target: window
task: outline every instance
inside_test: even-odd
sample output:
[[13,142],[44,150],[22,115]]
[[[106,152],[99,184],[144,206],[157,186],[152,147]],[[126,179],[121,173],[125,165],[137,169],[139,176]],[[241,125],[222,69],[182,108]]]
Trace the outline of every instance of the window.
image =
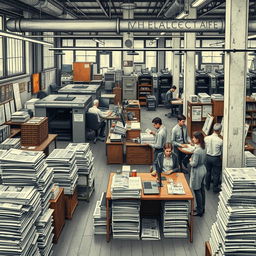
[[172,47],[172,40],[166,39],[165,44],[166,47]]
[[96,51],[75,51],[75,61],[78,62],[96,62]]
[[166,51],[165,54],[165,68],[168,68],[168,70],[172,70],[172,62],[173,52],[169,51]]
[[[134,55],[134,63],[144,63],[144,52],[142,51],[135,51],[139,53],[139,55]],[[134,40],[134,47],[135,49],[138,48],[144,49],[144,41],[142,40]]]
[[[3,39],[4,38],[0,37],[0,76],[1,78],[4,74],[3,73]],[[3,30],[3,18],[4,17],[0,16],[0,29]]]
[[[52,47],[50,46],[45,46],[44,44],[43,49],[43,69],[55,68],[54,67],[54,51],[51,51],[48,49]],[[52,37],[45,37],[44,40],[45,41],[52,43],[54,43],[54,38]],[[44,32],[43,35],[54,35],[54,33],[52,32]]]
[[[65,65],[72,65],[74,61],[74,51],[64,51],[62,52],[66,55],[62,55],[62,64]],[[63,39],[62,42],[62,46],[65,47],[73,47],[74,43],[73,39]]]
[[[254,52],[248,52],[247,57],[247,67],[248,71],[250,69],[255,69],[253,59],[255,59],[256,56],[252,53]],[[255,48],[256,46],[256,40],[248,40],[248,47]]]
[[146,47],[151,47],[152,48],[157,47],[157,40],[153,39],[151,40],[146,40]]
[[10,38],[7,38],[6,42],[7,44],[7,76],[11,76],[21,74],[25,72],[24,67],[24,41]]
[[150,67],[157,67],[157,64],[156,60],[157,56],[157,52],[155,51],[147,51],[146,54],[146,67],[150,69],[152,68]]
[[91,39],[76,39],[75,42],[76,43],[76,47],[95,47],[97,46],[96,42]]
[[112,66],[116,69],[122,69],[121,61],[122,57],[121,58],[122,54],[120,51],[113,51],[112,54]]
[[115,47],[113,48],[118,47],[122,47],[122,41],[120,40],[106,40],[100,39],[100,41],[104,42],[104,45],[100,44],[99,43],[99,47]]
[[[222,64],[222,58],[221,51],[216,52],[210,51],[209,52],[203,51],[202,54],[202,64],[212,63],[221,64]],[[222,40],[203,40],[202,43],[202,47],[222,47]]]

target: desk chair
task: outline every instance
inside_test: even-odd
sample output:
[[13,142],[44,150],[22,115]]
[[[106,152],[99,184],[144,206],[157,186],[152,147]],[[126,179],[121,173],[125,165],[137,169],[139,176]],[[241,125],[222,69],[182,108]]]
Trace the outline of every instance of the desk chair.
[[42,99],[46,97],[47,96],[49,95],[44,91],[39,91],[37,94],[37,98]]
[[95,136],[93,140],[94,144],[95,144],[97,140],[99,140],[98,134],[99,136],[99,130],[101,126],[101,122],[99,122],[98,117],[98,115],[94,113],[91,113],[87,112],[86,115],[86,128],[94,131],[95,132]]

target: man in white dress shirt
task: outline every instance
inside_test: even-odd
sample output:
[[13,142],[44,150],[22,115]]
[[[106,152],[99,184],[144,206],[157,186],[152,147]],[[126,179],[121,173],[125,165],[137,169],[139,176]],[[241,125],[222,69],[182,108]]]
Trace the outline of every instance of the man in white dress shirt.
[[205,137],[206,151],[207,155],[206,156],[206,167],[207,171],[206,178],[206,189],[209,190],[210,188],[211,178],[213,178],[213,191],[214,193],[218,193],[220,191],[219,186],[220,179],[222,168],[222,156],[223,140],[219,137],[222,127],[221,123],[216,123],[213,128],[214,131],[212,135],[208,136]]

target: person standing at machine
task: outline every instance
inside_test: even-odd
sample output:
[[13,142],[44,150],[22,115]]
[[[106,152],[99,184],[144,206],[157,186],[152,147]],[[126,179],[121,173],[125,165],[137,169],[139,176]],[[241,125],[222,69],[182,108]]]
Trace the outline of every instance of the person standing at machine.
[[165,104],[166,108],[172,109],[170,110],[172,111],[164,116],[166,116],[171,117],[174,113],[174,111],[172,103],[173,100],[176,100],[176,97],[175,99],[173,94],[176,90],[177,89],[175,85],[173,85],[167,92],[165,96]]
[[97,114],[98,118],[98,120],[100,123],[100,131],[99,136],[102,140],[105,137],[104,132],[105,134],[106,121],[104,119],[108,117],[113,113],[112,111],[108,111],[104,112],[99,109],[99,101],[100,100],[96,99],[93,101],[93,105],[88,111],[89,113],[93,113]]
[[220,123],[216,123],[213,128],[213,132],[211,136],[206,136],[204,140],[206,145],[206,167],[207,171],[206,178],[206,189],[209,190],[210,188],[211,178],[213,178],[213,192],[217,194],[220,190],[219,186],[221,173],[222,169],[222,155],[223,141],[220,137],[220,133],[222,128],[222,126]]
[[183,115],[179,115],[177,118],[178,122],[173,128],[171,134],[171,142],[173,146],[174,152],[177,154],[179,162],[180,168],[181,170],[182,168],[182,161],[185,167],[187,167],[188,159],[188,157],[186,157],[186,154],[182,152],[178,149],[179,147],[184,148],[188,147],[185,145],[191,143],[191,140],[189,136],[188,135],[187,126],[185,125],[186,117]]
[[155,117],[152,121],[153,127],[157,130],[149,132],[155,136],[155,140],[153,144],[149,144],[153,149],[154,147],[154,162],[157,158],[157,155],[162,152],[163,152],[163,147],[166,142],[167,136],[167,131],[166,127],[162,124],[162,122],[161,118],[157,117]]
[[193,189],[195,195],[197,207],[194,216],[203,216],[203,215],[205,211],[205,189],[204,185],[206,173],[205,161],[206,159],[206,154],[204,138],[203,133],[199,131],[195,131],[192,138],[196,148],[194,152],[189,161],[190,161],[191,170],[190,181],[190,185],[191,189]]

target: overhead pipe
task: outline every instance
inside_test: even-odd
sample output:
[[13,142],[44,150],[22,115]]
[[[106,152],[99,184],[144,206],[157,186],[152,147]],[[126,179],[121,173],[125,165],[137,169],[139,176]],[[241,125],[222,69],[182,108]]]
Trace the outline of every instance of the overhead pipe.
[[[7,21],[7,29],[11,31],[24,32],[114,32],[118,33],[123,32],[194,32],[224,32],[225,24],[225,20],[218,20],[214,19],[210,20],[158,20],[119,20],[121,19],[113,20],[65,20],[61,19],[55,20],[31,19],[11,19]],[[256,32],[256,21],[250,21],[248,26],[249,32]]]
[[163,17],[170,18],[176,15],[183,9],[184,1],[185,0],[175,0],[170,6],[167,10],[163,15],[165,16]]

